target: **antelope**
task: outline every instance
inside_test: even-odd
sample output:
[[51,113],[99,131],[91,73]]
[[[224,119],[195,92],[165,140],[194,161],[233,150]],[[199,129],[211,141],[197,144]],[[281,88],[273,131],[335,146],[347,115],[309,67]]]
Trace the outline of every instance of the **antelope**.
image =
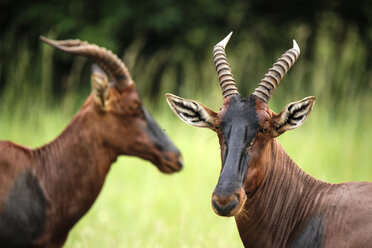
[[182,159],[179,151],[161,129],[142,104],[138,94],[133,80],[125,64],[115,55],[110,51],[96,45],[78,40],[56,41],[41,37],[41,40],[65,52],[88,57],[95,61],[98,65],[94,65],[91,77],[91,93],[81,108],[67,127],[55,140],[37,149],[32,149],[7,141],[0,141],[0,247],[20,247],[47,248],[62,247],[68,235],[69,231],[74,225],[89,209],[99,194],[111,165],[119,155],[128,155],[140,157],[153,163],[162,173],[172,173],[182,169]]
[[332,184],[317,180],[300,169],[284,150],[276,138],[284,132],[298,127],[304,123],[313,108],[315,97],[307,97],[299,101],[289,103],[278,115],[268,108],[268,103],[273,92],[281,80],[297,59],[300,53],[297,43],[293,40],[293,47],[284,53],[267,73],[253,93],[245,99],[239,93],[225,53],[225,48],[232,34],[231,33],[213,48],[213,58],[222,91],[223,103],[218,113],[193,100],[186,99],[170,94],[166,95],[167,101],[174,113],[183,121],[192,126],[208,128],[217,133],[221,150],[222,169],[211,200],[213,210],[219,216],[234,216],[244,247],[370,247],[372,243],[372,183],[356,182],[337,184]]

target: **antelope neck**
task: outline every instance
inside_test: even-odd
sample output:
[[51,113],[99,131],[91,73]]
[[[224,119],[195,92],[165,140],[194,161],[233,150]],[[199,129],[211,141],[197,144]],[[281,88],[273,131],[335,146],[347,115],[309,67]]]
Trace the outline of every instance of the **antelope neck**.
[[[300,169],[285,152],[279,143],[276,139],[272,139],[267,145],[260,164],[261,168],[266,166],[265,173],[262,181],[253,192],[247,192],[247,200],[241,213],[235,217],[241,238],[246,247],[282,247],[298,238],[298,230],[304,229],[311,222],[315,219],[319,228],[323,228],[324,219],[320,210],[325,195],[330,189],[329,184],[320,181],[313,178]],[[250,188],[246,184],[246,188]]]
[[37,165],[33,169],[40,179],[40,183],[50,207],[50,212],[59,219],[54,221],[54,223],[47,223],[47,228],[56,228],[57,231],[59,226],[72,226],[91,206],[102,188],[106,175],[112,162],[114,162],[117,156],[111,149],[105,147],[96,127],[92,123],[87,121],[81,110],[74,118],[60,136],[50,143],[40,148],[33,150],[33,159]]

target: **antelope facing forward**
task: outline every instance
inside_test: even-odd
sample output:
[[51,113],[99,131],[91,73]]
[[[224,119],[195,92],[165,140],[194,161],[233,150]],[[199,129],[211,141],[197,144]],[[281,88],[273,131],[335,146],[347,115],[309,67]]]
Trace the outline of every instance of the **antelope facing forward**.
[[299,56],[300,49],[294,40],[293,48],[284,53],[267,73],[253,93],[247,98],[241,97],[235,84],[225,53],[225,47],[231,34],[214,47],[213,56],[222,91],[223,105],[217,114],[196,101],[184,99],[170,94],[166,95],[170,107],[179,118],[188,124],[199,127],[207,127],[217,133],[221,149],[222,167],[217,185],[212,196],[212,207],[218,215],[235,217],[240,236],[245,247],[372,247],[372,183],[358,183],[330,184],[315,179],[303,172],[291,159],[282,148],[276,138],[286,131],[300,126],[312,111],[315,97],[307,97],[302,100],[288,104],[278,115],[268,108],[269,99],[281,80]]
[[137,156],[150,161],[157,166],[160,171],[167,173],[178,171],[183,167],[180,153],[160,128],[143,106],[136,90],[135,85],[124,63],[112,52],[98,46],[76,40],[54,41],[41,37],[43,41],[61,50],[78,55],[86,56],[96,61],[112,79],[111,86],[106,75],[98,66],[94,66],[91,80],[92,84],[92,92],[80,110],[60,136],[50,143],[38,149],[31,149],[6,141],[0,141],[0,247],[61,247],[64,243],[70,229],[89,209],[99,193],[112,163],[116,160],[119,155],[130,155]]

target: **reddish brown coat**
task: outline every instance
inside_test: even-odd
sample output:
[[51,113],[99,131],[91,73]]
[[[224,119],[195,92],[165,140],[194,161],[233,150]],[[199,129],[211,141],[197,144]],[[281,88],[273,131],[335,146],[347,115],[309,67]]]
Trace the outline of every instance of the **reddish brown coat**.
[[92,77],[92,93],[85,102],[83,106],[60,136],[47,145],[34,149],[21,146],[8,141],[0,141],[0,247],[61,247],[64,243],[71,228],[90,208],[100,191],[111,165],[119,155],[133,155],[150,161],[165,173],[172,173],[182,168],[181,156],[178,150],[167,137],[143,106],[133,83],[120,87],[114,84],[110,87],[106,75],[96,68]]
[[218,114],[198,102],[167,94],[166,98],[172,110],[180,119],[193,126],[209,128],[217,133],[221,150],[222,167],[218,182],[212,196],[212,208],[218,215],[235,217],[240,236],[245,247],[299,247],[303,248],[326,247],[370,247],[372,243],[372,183],[363,183],[329,184],[315,179],[305,173],[293,162],[280,145],[276,138],[284,132],[298,127],[303,124],[313,108],[315,97],[310,97],[288,104],[281,113],[276,114],[268,108],[268,103],[275,88],[299,56],[300,50],[295,41],[292,48],[283,54],[264,77],[254,92],[247,98],[242,98],[237,89],[224,50],[230,35],[216,45],[213,54],[223,96],[223,104]]

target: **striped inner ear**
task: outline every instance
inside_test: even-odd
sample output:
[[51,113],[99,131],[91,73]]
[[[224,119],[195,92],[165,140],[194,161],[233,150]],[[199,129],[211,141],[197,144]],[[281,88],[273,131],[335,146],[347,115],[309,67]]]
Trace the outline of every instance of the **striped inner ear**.
[[304,122],[311,112],[314,104],[315,98],[316,97],[307,97],[302,100],[288,104],[284,109],[279,115],[277,120],[276,121],[276,128],[279,133],[281,133],[288,130],[293,129],[303,124]]
[[202,127],[212,127],[215,119],[215,113],[196,101],[185,99],[171,94],[167,94],[166,97],[169,105],[174,113],[182,120],[186,123],[193,126]]

